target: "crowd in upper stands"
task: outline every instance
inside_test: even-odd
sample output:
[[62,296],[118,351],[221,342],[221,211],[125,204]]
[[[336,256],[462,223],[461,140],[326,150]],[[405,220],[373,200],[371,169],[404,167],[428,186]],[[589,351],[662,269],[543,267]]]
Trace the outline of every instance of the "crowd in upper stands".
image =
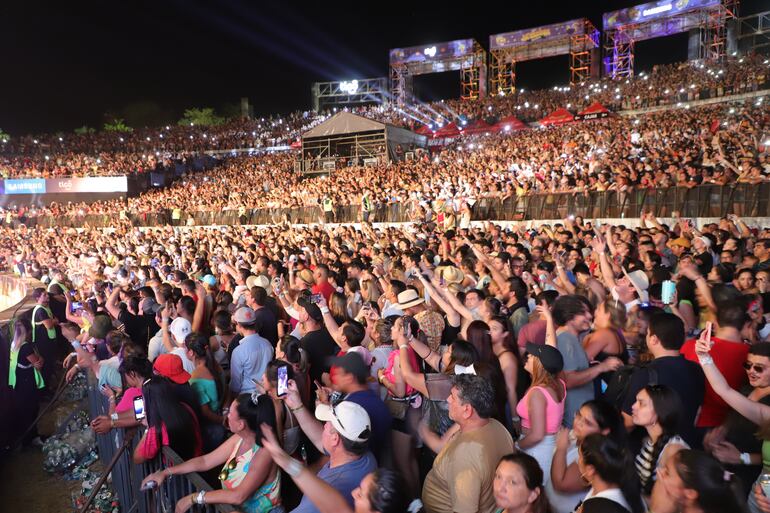
[[373,205],[405,204],[421,219],[438,202],[451,204],[456,215],[483,197],[505,198],[530,194],[556,192],[577,194],[613,190],[624,194],[636,189],[656,189],[714,184],[758,184],[766,181],[770,168],[767,151],[770,138],[770,109],[767,101],[757,99],[662,111],[630,117],[618,116],[542,129],[462,137],[431,153],[418,151],[415,159],[369,166],[345,165],[328,176],[307,177],[295,170],[293,153],[267,153],[229,158],[210,171],[189,174],[166,188],[156,189],[129,199],[76,204],[40,206],[8,210],[6,223],[45,215],[77,217],[95,213],[140,218],[143,214],[180,212],[186,216],[198,212],[244,212],[256,209],[300,206],[319,206],[327,199],[334,206],[359,205],[365,193]]
[[[185,154],[209,151],[287,146],[296,141],[303,132],[332,115],[334,111],[315,114],[307,111],[255,119],[234,119],[218,126],[171,126],[136,129],[131,132],[106,132],[78,134],[45,134],[14,137],[0,144],[0,175],[7,178],[76,176],[127,175],[151,171],[168,159],[179,158]],[[708,65],[698,61],[655,66],[651,71],[623,81],[604,79],[534,91],[519,90],[513,95],[491,97],[473,101],[448,100],[411,108],[371,106],[353,110],[368,117],[417,130],[426,124],[434,129],[451,122],[461,126],[479,119],[493,121],[512,116],[526,122],[537,121],[561,106],[576,113],[596,101],[615,111],[674,104],[697,99],[737,94],[766,88],[769,62],[761,56],[733,57],[720,66]]]

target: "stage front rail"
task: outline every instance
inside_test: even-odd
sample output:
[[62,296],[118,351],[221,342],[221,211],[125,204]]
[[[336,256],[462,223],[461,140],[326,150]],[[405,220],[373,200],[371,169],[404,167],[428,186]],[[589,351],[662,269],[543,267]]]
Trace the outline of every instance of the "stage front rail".
[[[539,193],[520,196],[479,198],[472,207],[472,219],[476,221],[491,220],[503,221],[561,219],[571,215],[587,218],[638,218],[643,211],[653,213],[659,217],[672,217],[676,212],[681,217],[722,217],[732,213],[747,217],[770,217],[770,182],[761,184],[707,185],[690,188],[680,187],[653,189],[634,189],[626,192],[614,191],[567,193]],[[288,222],[295,224],[311,224],[323,222],[324,214],[320,205],[314,206],[247,210],[242,216],[236,210],[185,212],[179,220],[172,220],[170,211],[128,215],[133,226],[191,225],[199,226],[216,225],[264,225]],[[39,217],[27,220],[27,224],[44,227],[69,226],[113,227],[117,218],[109,215],[87,215],[72,217]],[[400,203],[379,203],[370,217],[374,222],[392,223],[414,221],[408,205]],[[332,223],[355,223],[361,220],[360,205],[335,205]]]
[[[133,463],[132,458],[133,451],[141,437],[141,433],[135,433],[129,450],[122,453],[112,471],[111,486],[117,495],[121,511],[135,513],[155,513],[159,511],[167,511],[161,506],[160,500],[173,511],[176,503],[179,499],[201,490],[210,492],[213,488],[197,473],[172,476],[166,479],[160,488],[153,491],[140,491],[142,480],[151,473],[166,467],[180,464],[184,460],[169,447],[163,446],[162,455],[141,465]],[[124,429],[113,429],[107,433],[97,436],[97,445],[100,462],[106,466],[122,446],[126,437],[131,433]],[[92,419],[100,415],[108,415],[108,403],[106,398],[98,389],[96,379],[90,374],[89,379],[88,397],[89,413]],[[202,511],[208,513],[230,513],[237,510],[229,505],[220,504],[216,505],[196,506],[195,511]]]

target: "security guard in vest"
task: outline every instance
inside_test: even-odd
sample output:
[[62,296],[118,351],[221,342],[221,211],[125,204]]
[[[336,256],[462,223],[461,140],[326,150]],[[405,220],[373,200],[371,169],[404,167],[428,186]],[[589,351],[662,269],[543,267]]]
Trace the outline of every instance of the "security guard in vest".
[[325,195],[322,201],[322,207],[324,218],[324,223],[332,223],[335,219],[334,203],[332,199],[329,195]]

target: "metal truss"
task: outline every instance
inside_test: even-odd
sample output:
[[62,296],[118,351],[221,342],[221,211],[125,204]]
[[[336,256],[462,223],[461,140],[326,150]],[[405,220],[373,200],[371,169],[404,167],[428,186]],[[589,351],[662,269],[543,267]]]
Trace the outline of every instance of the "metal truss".
[[461,74],[462,100],[475,99],[486,97],[487,65],[487,52],[477,41],[473,41],[472,53],[458,57],[449,57],[427,62],[390,64],[390,100],[397,106],[403,106],[413,103],[413,77],[419,75],[442,71],[459,70]]
[[700,30],[700,35],[699,58],[713,62],[719,62],[723,61],[727,53],[727,20],[736,18],[738,7],[738,0],[723,0],[722,4],[716,9],[711,10],[706,14],[706,18]]
[[622,25],[605,32],[605,74],[614,79],[633,77],[634,51],[634,42],[683,32],[693,29],[700,29],[700,38],[699,57],[706,60],[719,61],[726,55],[727,37],[726,25],[728,20],[737,17],[738,0],[723,0],[718,6],[679,13],[664,19],[656,19],[641,23]]
[[516,75],[516,64],[511,55],[510,49],[502,48],[504,49],[493,49],[490,53],[490,94],[502,95],[511,94],[515,93]]
[[463,60],[461,64],[461,82],[462,92],[461,99],[466,100],[472,100],[482,98],[486,95],[486,53],[479,43],[474,42],[474,49],[472,59]]
[[738,19],[738,47],[747,52],[756,53],[770,53],[770,11],[766,11],[744,17]]
[[599,38],[599,31],[587,20],[585,34],[573,35],[570,38],[570,83],[574,85],[591,78],[592,58],[593,49],[600,47]]
[[634,39],[630,37],[629,33],[624,26],[618,29],[605,34],[606,40],[605,51],[607,56],[605,58],[605,73],[613,79],[620,79],[633,77],[634,71]]
[[509,46],[491,49],[490,70],[490,94],[497,95],[514,93],[516,89],[516,63],[524,61],[533,60],[566,54],[570,54],[570,71],[571,83],[579,82],[591,78],[592,50],[600,47],[599,32],[588,19],[584,19],[582,33],[566,34],[560,37],[550,37],[540,40],[535,39],[524,43],[518,42]]
[[312,85],[313,107],[316,112],[333,105],[355,105],[372,103],[387,104],[387,78],[377,78],[363,79],[348,81],[324,82],[317,82]]

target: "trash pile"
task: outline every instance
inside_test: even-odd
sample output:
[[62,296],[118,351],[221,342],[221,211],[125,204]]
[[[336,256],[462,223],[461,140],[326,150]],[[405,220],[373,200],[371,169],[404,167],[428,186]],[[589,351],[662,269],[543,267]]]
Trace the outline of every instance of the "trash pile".
[[[114,492],[109,488],[105,482],[95,497],[87,513],[119,513],[120,509],[118,500]],[[81,491],[72,493],[72,504],[74,509],[78,511],[83,507],[98,481],[99,476],[90,471],[86,470],[82,477],[82,482]]]
[[[44,457],[42,466],[46,472],[60,474],[67,480],[82,482],[80,490],[72,494],[72,505],[76,512],[85,504],[99,478],[99,474],[93,471],[92,466],[98,459],[96,436],[90,425],[90,419],[87,409],[87,403],[84,399],[88,393],[88,385],[86,377],[81,372],[67,386],[62,394],[62,403],[53,412],[55,434],[46,440],[42,448]],[[89,513],[119,513],[120,509],[116,494],[109,487],[109,483],[105,481],[88,510]]]

